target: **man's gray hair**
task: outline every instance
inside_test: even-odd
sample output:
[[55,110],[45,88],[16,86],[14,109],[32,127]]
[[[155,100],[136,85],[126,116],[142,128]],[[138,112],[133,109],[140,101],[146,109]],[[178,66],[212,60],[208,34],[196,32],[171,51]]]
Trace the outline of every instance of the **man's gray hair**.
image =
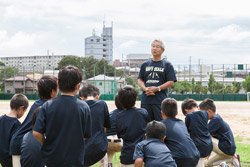
[[166,46],[164,42],[163,41],[159,39],[155,39],[152,43],[153,45],[153,42],[160,42],[161,43],[161,47],[164,51],[166,47]]

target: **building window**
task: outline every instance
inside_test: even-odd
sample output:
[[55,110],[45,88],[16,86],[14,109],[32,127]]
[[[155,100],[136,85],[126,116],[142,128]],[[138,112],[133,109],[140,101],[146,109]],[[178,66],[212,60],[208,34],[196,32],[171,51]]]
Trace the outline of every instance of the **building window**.
[[96,42],[100,42],[100,39],[96,39]]
[[100,81],[99,86],[102,86],[102,82],[101,83]]
[[93,42],[95,40],[91,39],[90,41]]

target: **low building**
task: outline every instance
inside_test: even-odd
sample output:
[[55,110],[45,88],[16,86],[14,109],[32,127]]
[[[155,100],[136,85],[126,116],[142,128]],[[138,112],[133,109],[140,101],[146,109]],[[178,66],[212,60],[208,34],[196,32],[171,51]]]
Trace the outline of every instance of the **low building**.
[[125,79],[120,79],[117,77],[112,77],[106,76],[102,74],[97,76],[96,76],[87,80],[87,83],[95,85],[99,88],[101,94],[114,94],[114,96],[117,92],[117,88],[118,89],[124,86]]
[[5,89],[4,92],[8,94],[23,93],[30,94],[37,90],[37,88],[36,84],[37,80],[26,76],[16,76],[14,77],[8,78],[4,80]]

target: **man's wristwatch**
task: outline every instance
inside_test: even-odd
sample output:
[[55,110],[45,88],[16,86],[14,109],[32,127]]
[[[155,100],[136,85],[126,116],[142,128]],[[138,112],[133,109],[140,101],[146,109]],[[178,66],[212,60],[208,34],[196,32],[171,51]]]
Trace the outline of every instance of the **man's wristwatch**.
[[161,89],[159,85],[158,87],[158,91],[161,91]]

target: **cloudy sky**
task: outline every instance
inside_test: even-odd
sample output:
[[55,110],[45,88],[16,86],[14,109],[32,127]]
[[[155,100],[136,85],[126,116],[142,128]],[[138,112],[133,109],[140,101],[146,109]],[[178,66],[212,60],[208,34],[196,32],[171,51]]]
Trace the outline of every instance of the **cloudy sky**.
[[164,53],[173,64],[184,64],[189,62],[190,56],[193,64],[198,64],[199,59],[202,64],[223,64],[246,63],[250,64],[250,12],[249,8],[250,4],[249,0],[179,0],[81,0],[0,0],[0,56],[44,55],[49,50],[55,54],[68,54],[84,56],[84,38],[91,36],[93,28],[97,35],[101,35],[104,19],[107,26],[110,26],[113,20],[114,59],[122,59],[122,53],[125,58],[127,54],[136,53],[150,53],[150,47],[152,39],[159,38],[166,42],[166,50]]

